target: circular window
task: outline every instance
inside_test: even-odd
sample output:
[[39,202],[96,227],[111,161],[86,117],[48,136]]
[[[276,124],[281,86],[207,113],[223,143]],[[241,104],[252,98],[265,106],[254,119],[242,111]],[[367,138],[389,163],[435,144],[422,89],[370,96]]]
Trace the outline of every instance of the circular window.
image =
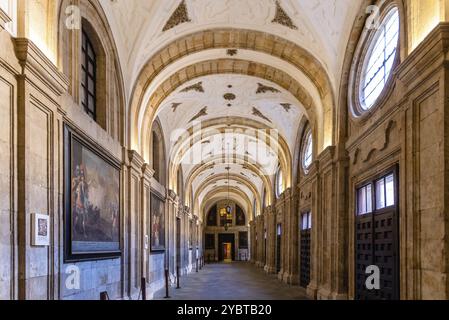
[[391,77],[392,72],[397,63],[399,41],[400,29],[400,20],[399,9],[394,6],[385,9],[379,18],[380,22],[369,27],[365,27],[359,44],[355,53],[349,88],[349,99],[356,116],[360,116],[364,113],[372,109],[383,95]]
[[313,145],[312,134],[310,129],[308,129],[305,134],[304,136],[303,143],[302,155],[301,157],[302,167],[305,173],[308,173],[308,171],[312,163],[313,159]]

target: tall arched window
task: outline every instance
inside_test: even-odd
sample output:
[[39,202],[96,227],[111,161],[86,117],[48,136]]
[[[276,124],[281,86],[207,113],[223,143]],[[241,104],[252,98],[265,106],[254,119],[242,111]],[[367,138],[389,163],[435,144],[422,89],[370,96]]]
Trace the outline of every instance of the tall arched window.
[[150,157],[152,160],[152,165],[154,172],[154,179],[158,181],[161,185],[165,186],[166,180],[166,174],[165,167],[166,169],[165,158],[165,151],[164,138],[162,129],[160,125],[159,118],[154,121],[153,125],[151,141],[151,153]]
[[392,71],[397,53],[397,49],[398,45],[400,24],[399,17],[399,10],[394,6],[384,18],[369,45],[363,64],[362,71],[362,75],[360,87],[360,94],[361,106],[363,110],[368,110],[373,107],[376,101],[383,91],[386,85]]
[[307,128],[304,133],[303,140],[302,139],[301,163],[303,171],[307,174],[309,170],[313,160],[313,142],[312,133],[310,129],[311,128]]
[[275,179],[275,183],[276,197],[279,198],[282,194],[284,191],[284,187],[283,174],[280,166],[279,166],[277,171]]
[[262,194],[262,211],[266,206],[266,188],[264,187]]
[[96,121],[97,115],[96,111],[97,97],[97,55],[91,40],[84,27],[82,30],[82,44],[81,71],[81,90],[80,94],[81,100],[81,105],[83,106],[84,110],[90,117]]

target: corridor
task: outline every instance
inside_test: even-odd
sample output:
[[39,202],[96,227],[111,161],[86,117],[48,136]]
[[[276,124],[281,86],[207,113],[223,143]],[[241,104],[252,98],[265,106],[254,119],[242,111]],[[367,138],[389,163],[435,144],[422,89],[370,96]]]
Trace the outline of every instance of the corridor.
[[[249,263],[239,262],[235,262],[231,264],[222,263],[218,264],[206,264],[204,268],[197,273],[195,272],[181,278],[180,289],[170,288],[170,297],[174,300],[303,300],[307,299],[304,290],[296,286],[290,286],[280,281],[273,275],[268,275],[262,270]],[[155,300],[163,300],[165,295],[165,288],[155,293]]]

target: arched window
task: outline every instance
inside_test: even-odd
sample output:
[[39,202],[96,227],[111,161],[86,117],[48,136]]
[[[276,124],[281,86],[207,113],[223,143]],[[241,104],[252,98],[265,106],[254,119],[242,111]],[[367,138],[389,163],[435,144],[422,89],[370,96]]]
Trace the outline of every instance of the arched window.
[[309,170],[313,160],[313,142],[312,133],[309,127],[305,132],[303,138],[301,156],[301,163],[303,171],[307,174]]
[[83,26],[82,33],[82,44],[81,71],[81,90],[80,94],[81,98],[81,105],[83,106],[84,110],[90,117],[96,121],[97,115],[96,111],[97,97],[97,55],[91,40],[84,27]]
[[163,133],[160,124],[158,117],[154,122],[153,125],[151,141],[151,153],[150,157],[152,160],[152,165],[154,172],[154,179],[158,181],[161,185],[165,186],[166,181],[165,170],[165,150]]
[[366,111],[373,107],[373,106],[383,91],[390,77],[395,61],[397,54],[397,50],[399,39],[399,33],[400,25],[398,8],[393,7],[384,18],[371,41],[363,61],[361,76],[360,91],[360,100],[361,108]]
[[266,188],[264,187],[262,194],[262,211],[266,206]]
[[243,210],[240,206],[236,204],[236,225],[239,226],[244,226],[246,223],[246,219],[245,214]]
[[253,206],[252,210],[253,209],[252,211],[253,217],[251,218],[255,219],[257,214],[257,201],[256,196],[253,201]]
[[282,194],[284,191],[284,187],[283,174],[281,169],[279,165],[279,167],[277,171],[275,179],[275,183],[276,197],[279,198]]
[[214,205],[209,211],[207,217],[207,226],[217,226],[217,214],[218,208],[217,210],[217,205]]

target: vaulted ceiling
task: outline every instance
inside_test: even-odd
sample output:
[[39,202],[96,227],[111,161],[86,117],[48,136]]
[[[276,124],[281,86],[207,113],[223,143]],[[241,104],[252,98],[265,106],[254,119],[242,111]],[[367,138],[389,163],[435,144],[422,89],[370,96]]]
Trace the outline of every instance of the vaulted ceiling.
[[[164,31],[168,21],[180,4],[182,0],[102,0],[102,4],[108,18],[116,40],[127,85],[127,93],[131,94],[132,85],[139,72],[150,57],[176,38],[202,30],[216,28],[230,28],[256,30],[276,35],[297,44],[312,53],[325,67],[335,87],[338,83],[345,50],[349,38],[349,34],[363,1],[353,0],[223,0],[184,0],[187,12],[187,21],[183,22],[168,30]],[[278,10],[277,3],[282,9],[280,14]]]
[[[186,193],[193,193],[193,204],[187,195],[185,200],[195,213],[201,216],[201,209],[213,199],[229,195],[250,211],[255,202],[257,214],[261,211],[262,195],[266,189],[266,203],[271,205],[273,194],[273,176],[279,165],[285,174],[284,187],[291,187],[291,173],[293,153],[296,147],[301,120],[308,119],[316,135],[317,151],[332,143],[335,93],[339,84],[344,55],[350,32],[362,2],[351,0],[205,0],[103,0],[102,4],[115,38],[125,82],[125,90],[129,104],[130,144],[145,154],[149,153],[148,132],[154,119],[159,119],[164,134],[166,150],[169,161],[169,188],[176,190],[177,170],[182,169]],[[276,130],[274,139],[271,130]]]

